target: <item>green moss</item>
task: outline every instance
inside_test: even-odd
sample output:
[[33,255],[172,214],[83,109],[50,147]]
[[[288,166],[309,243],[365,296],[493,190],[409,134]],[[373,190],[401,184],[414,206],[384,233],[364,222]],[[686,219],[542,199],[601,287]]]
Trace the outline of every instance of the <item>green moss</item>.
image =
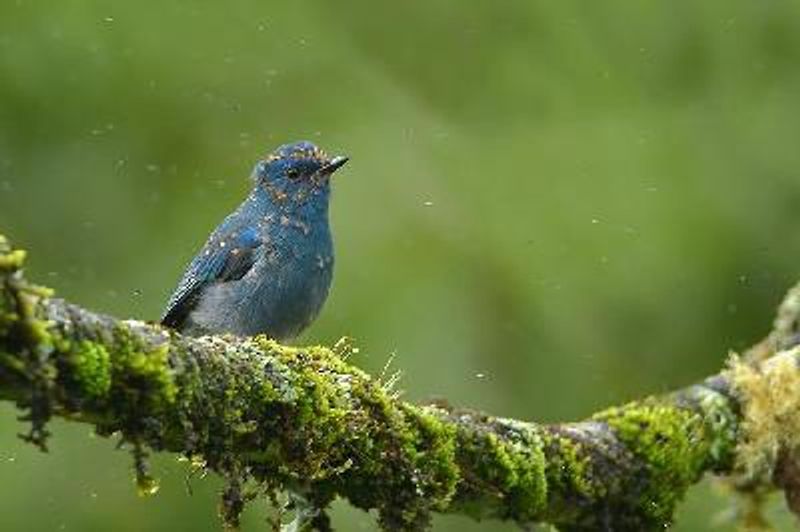
[[10,370],[20,375],[25,375],[26,373],[25,362],[18,357],[4,351],[0,351],[0,365],[7,370]]
[[378,508],[382,525],[388,529],[417,529],[428,522],[431,511],[447,508],[460,477],[455,460],[455,430],[437,416],[435,409],[402,404],[394,400],[386,389],[362,372],[346,364],[333,350],[323,347],[293,348],[282,346],[267,338],[256,338],[255,342],[260,350],[275,358],[269,367],[292,377],[290,383],[274,378],[273,389],[277,392],[272,406],[280,411],[287,411],[293,427],[282,426],[282,446],[269,445],[270,458],[277,458],[286,469],[314,483],[317,494],[333,493],[341,475],[347,473],[351,489],[350,498],[355,505],[365,508]]
[[73,367],[73,375],[83,391],[91,399],[99,399],[105,397],[112,385],[111,372],[111,357],[104,346],[87,340],[82,340],[70,352],[70,361]]
[[566,438],[561,438],[561,456],[563,460],[563,469],[569,472],[569,477],[575,493],[590,498],[595,498],[603,493],[598,491],[597,483],[593,483],[588,477],[588,469],[589,457],[581,454],[579,445],[573,441]]
[[138,396],[146,400],[151,406],[164,407],[174,403],[178,392],[169,363],[169,344],[149,346],[142,345],[141,341],[131,333],[127,326],[121,325],[114,330],[115,350],[115,357],[111,360],[112,378],[115,384],[119,384],[118,391],[124,392],[133,392]]
[[699,478],[709,457],[709,444],[702,416],[690,410],[652,400],[646,400],[617,408],[612,408],[593,416],[595,420],[607,423],[621,441],[643,466],[644,482],[637,484],[641,490],[637,506],[644,521],[642,528],[654,526],[666,526],[671,522],[675,507],[683,496],[687,488]]
[[[0,253],[0,270],[13,271],[20,269],[23,265],[27,254],[25,250],[18,249],[16,250],[12,250],[2,249]],[[5,249],[7,245],[7,240],[0,234],[0,241]]]
[[732,409],[730,399],[716,392],[706,389],[699,389],[697,393],[702,394],[695,401],[702,415],[705,424],[709,431],[708,439],[710,443],[708,451],[711,462],[711,469],[720,472],[730,470],[735,460],[737,442],[739,441],[739,418],[736,412]]
[[433,409],[391,402],[386,393],[378,384],[372,383],[370,387],[372,394],[373,406],[386,409],[376,417],[385,416],[386,426],[376,428],[368,444],[369,452],[369,461],[363,471],[370,478],[366,485],[368,498],[379,508],[381,527],[388,530],[415,530],[428,527],[432,511],[447,508],[454,494],[460,475],[455,458],[455,432],[437,417]]
[[543,436],[547,450],[547,481],[554,495],[570,494],[573,498],[582,498],[588,501],[596,500],[607,493],[606,484],[609,479],[596,479],[590,477],[590,456],[586,453],[578,442],[555,430],[545,432]]
[[16,334],[19,334],[27,345],[36,346],[39,351],[53,349],[53,339],[49,329],[51,324],[37,317],[37,306],[41,299],[52,296],[52,290],[17,280],[14,284],[14,288],[11,292],[13,299],[10,304],[12,311],[6,317],[9,325],[16,328]]
[[12,352],[19,352],[19,365],[6,361],[2,364],[13,370],[31,383],[27,417],[31,424],[30,433],[22,438],[45,450],[48,433],[46,426],[52,411],[52,392],[59,372],[53,360],[54,346],[54,339],[50,329],[51,324],[37,315],[42,299],[53,295],[51,290],[28,283],[22,276],[20,271],[24,264],[26,253],[21,250],[12,250],[7,240],[0,234],[0,286],[2,294],[0,298],[0,334],[4,344],[2,348]]
[[[547,505],[548,490],[543,440],[535,426],[510,420],[496,420],[504,434],[503,440],[496,433],[476,427],[459,431],[459,463],[466,469],[465,478],[480,478],[482,484],[487,483],[495,488],[462,486],[465,498],[470,501],[468,506],[459,505],[465,512],[477,519],[490,516],[511,519],[524,523],[538,520]],[[489,493],[495,493],[494,499],[486,499]]]
[[435,416],[431,407],[419,407],[403,404],[399,407],[405,412],[407,423],[403,436],[403,448],[409,458],[418,483],[418,491],[426,506],[431,509],[441,510],[447,507],[455,492],[456,484],[461,475],[455,461],[456,433],[454,428]]
[[[13,324],[16,323],[19,318],[15,303],[10,292],[6,290],[0,290],[0,338],[7,338]],[[2,278],[0,278],[0,282],[2,282]]]

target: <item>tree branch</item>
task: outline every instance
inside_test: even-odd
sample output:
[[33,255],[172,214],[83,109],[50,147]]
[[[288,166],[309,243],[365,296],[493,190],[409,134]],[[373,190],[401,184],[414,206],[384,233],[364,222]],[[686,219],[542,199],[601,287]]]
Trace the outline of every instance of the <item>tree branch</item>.
[[0,236],[0,399],[16,402],[32,425],[25,438],[45,449],[48,418],[58,416],[93,425],[100,435],[120,434],[133,448],[140,487],[146,493],[156,489],[147,472],[146,450],[178,452],[227,478],[221,512],[226,523],[235,527],[244,504],[255,492],[270,494],[286,489],[304,502],[308,523],[318,529],[330,528],[323,509],[338,495],[362,509],[377,509],[381,526],[388,530],[415,530],[427,527],[432,512],[462,513],[478,519],[495,518],[521,523],[550,522],[565,530],[657,530],[669,523],[686,489],[708,472],[738,475],[741,485],[752,489],[776,483],[786,490],[792,508],[799,499],[795,472],[800,393],[797,360],[800,350],[788,348],[797,329],[800,289],[789,293],[773,333],[753,352],[751,364],[733,362],[730,368],[689,388],[605,410],[580,423],[541,425],[436,405],[415,405],[399,400],[389,386],[346,363],[349,346],[288,348],[266,338],[185,337],[156,325],[102,316],[53,297],[50,291],[30,284],[21,273],[25,255]]

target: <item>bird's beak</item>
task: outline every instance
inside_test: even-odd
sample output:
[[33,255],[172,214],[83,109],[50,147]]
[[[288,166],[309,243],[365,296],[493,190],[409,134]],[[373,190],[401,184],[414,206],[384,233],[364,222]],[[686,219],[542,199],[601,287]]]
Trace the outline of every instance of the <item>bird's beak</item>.
[[345,156],[336,156],[326,163],[318,172],[323,175],[329,176],[348,162],[349,158]]

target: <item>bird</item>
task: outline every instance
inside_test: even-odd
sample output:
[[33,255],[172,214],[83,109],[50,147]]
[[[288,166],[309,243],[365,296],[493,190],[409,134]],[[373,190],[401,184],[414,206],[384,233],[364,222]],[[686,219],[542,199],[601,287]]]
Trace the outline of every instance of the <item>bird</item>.
[[160,324],[191,336],[229,334],[246,337],[264,335],[279,341],[292,340],[314,321],[327,298],[333,276],[334,250],[329,221],[329,207],[331,191],[331,176],[350,160],[345,156],[330,157],[310,141],[300,141],[280,146],[256,164],[252,172],[253,188],[245,200],[215,228],[199,252],[189,264],[168,302]]

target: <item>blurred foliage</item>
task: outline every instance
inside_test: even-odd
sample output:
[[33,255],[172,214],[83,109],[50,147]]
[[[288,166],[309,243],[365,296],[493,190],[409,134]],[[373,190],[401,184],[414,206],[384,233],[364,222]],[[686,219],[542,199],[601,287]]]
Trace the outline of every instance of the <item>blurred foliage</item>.
[[[250,185],[246,177],[257,158],[282,142],[306,138],[353,158],[337,180],[332,213],[338,256],[333,292],[321,318],[301,341],[331,343],[342,335],[353,335],[362,348],[356,364],[379,373],[393,354],[392,369],[404,370],[402,385],[411,399],[440,398],[500,414],[545,421],[579,418],[606,405],[688,383],[718,369],[728,349],[742,349],[765,332],[780,296],[799,275],[800,163],[800,3],[775,1],[637,2],[522,1],[300,2],[149,2],[8,0],[0,4],[0,229],[32,252],[31,278],[55,287],[61,296],[115,315],[155,319],[185,263],[217,222],[238,203]],[[192,497],[183,489],[187,468],[167,455],[155,463],[165,485],[154,499],[136,499],[126,453],[113,452],[113,442],[87,437],[85,428],[56,423],[51,455],[39,454],[12,436],[22,429],[9,405],[0,406],[0,530],[215,530],[215,479],[191,480]],[[691,493],[674,530],[705,530],[727,503],[705,485]],[[370,517],[338,505],[340,530],[372,530]],[[438,518],[437,530],[510,530],[512,526]],[[251,510],[245,530],[263,530],[263,514]]]

